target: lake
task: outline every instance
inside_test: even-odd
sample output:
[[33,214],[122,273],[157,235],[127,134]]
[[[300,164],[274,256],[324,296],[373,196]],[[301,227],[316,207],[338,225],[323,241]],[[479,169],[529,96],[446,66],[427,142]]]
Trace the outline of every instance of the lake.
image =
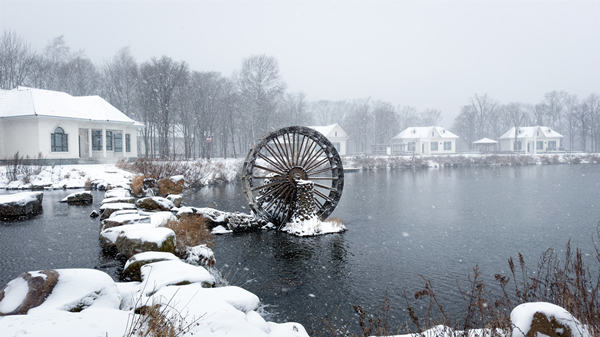
[[[478,168],[450,168],[414,171],[396,170],[347,173],[343,195],[332,217],[342,219],[348,230],[340,234],[301,238],[270,231],[221,235],[216,237],[217,267],[231,284],[242,286],[260,297],[269,320],[301,322],[309,331],[321,325],[322,317],[357,320],[351,305],[360,305],[372,312],[377,311],[386,292],[390,298],[393,314],[399,320],[397,326],[406,319],[403,292],[413,299],[414,292],[421,289],[421,275],[430,279],[440,301],[451,310],[460,310],[460,301],[456,281],[464,285],[475,264],[480,267],[486,280],[493,280],[494,273],[508,273],[508,258],[521,252],[530,266],[534,266],[541,253],[549,248],[563,250],[568,240],[588,254],[593,252],[592,236],[600,219],[600,164]],[[23,271],[53,268],[98,268],[117,278],[121,263],[103,255],[98,242],[99,221],[88,217],[92,209],[98,209],[103,193],[94,191],[94,206],[69,206],[58,202],[72,191],[46,191],[44,197],[43,214],[23,222],[1,222],[0,227],[0,284],[5,284]],[[184,202],[191,206],[211,207],[226,211],[249,212],[239,183],[185,193]],[[585,256],[585,262],[592,266],[592,256]]]

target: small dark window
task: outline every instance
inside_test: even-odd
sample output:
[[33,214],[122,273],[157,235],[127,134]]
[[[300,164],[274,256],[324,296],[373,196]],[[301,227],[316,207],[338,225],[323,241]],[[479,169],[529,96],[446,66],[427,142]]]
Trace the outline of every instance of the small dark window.
[[117,152],[123,152],[123,146],[122,137],[122,133],[115,133],[114,136],[114,151]]
[[125,136],[126,146],[126,152],[131,152],[130,139],[130,134],[126,134]]
[[68,152],[68,136],[61,127],[57,127],[51,135],[51,151],[54,152]]
[[113,135],[112,131],[106,131],[106,150],[108,151],[112,151],[113,149]]
[[102,130],[92,130],[92,150],[95,151],[100,151],[103,149],[102,144]]

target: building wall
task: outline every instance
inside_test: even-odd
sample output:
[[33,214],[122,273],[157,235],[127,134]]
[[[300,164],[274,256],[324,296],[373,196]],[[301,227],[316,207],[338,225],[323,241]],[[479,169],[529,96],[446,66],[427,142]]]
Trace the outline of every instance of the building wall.
[[[28,117],[24,118],[9,118],[0,120],[0,159],[10,159],[18,150],[20,156],[28,156],[36,159],[40,151],[44,158],[51,160],[62,159],[80,159],[79,137],[88,134],[88,139],[82,139],[82,146],[90,141],[87,129],[109,130],[123,133],[123,153],[111,151],[104,151],[92,151],[92,156],[103,162],[113,162],[122,157],[137,157],[137,128],[129,127],[115,123],[102,123],[86,121],[45,117]],[[57,127],[61,127],[68,136],[68,151],[53,152],[51,146],[51,135]],[[126,134],[130,134],[131,139],[130,143],[131,151],[126,153]],[[89,151],[81,151],[81,158],[89,158]]]
[[34,118],[25,118],[21,119],[8,119],[0,121],[0,127],[1,131],[0,138],[0,159],[11,159],[18,150],[20,156],[33,158],[37,158],[39,150],[38,148],[39,138],[39,129],[37,120]]

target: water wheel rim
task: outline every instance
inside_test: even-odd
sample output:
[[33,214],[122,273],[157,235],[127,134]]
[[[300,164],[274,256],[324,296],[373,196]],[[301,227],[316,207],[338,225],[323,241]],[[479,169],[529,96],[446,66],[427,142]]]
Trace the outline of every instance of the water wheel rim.
[[[315,196],[317,200],[316,214],[324,221],[333,211],[339,202],[343,190],[344,178],[342,162],[338,152],[330,141],[322,134],[314,129],[300,126],[290,126],[273,131],[262,137],[249,151],[242,168],[242,185],[247,202],[256,216],[279,226],[287,221],[293,212],[291,208],[291,197],[297,178],[315,181]],[[268,188],[272,190],[265,193]]]

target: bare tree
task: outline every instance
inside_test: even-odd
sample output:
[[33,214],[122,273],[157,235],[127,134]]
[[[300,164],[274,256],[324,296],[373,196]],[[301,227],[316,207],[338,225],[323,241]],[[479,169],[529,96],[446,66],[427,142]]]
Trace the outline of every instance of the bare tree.
[[349,112],[351,108],[349,103],[346,101],[337,101],[321,100],[311,104],[310,107],[311,113],[316,123],[320,125],[329,125],[337,123],[337,124],[342,125]]
[[254,55],[242,61],[242,69],[234,76],[240,92],[242,102],[250,127],[250,133],[253,140],[255,140],[276,127],[276,119],[277,107],[285,90],[286,86],[280,75],[278,61],[273,57],[269,57],[265,55]]
[[141,120],[139,102],[138,98],[139,94],[139,66],[133,57],[130,52],[129,47],[126,47],[119,50],[115,56],[111,60],[104,63],[100,68],[102,76],[101,95],[114,106],[128,116],[135,120]]
[[420,114],[421,123],[425,126],[437,126],[437,125],[442,119],[441,115],[441,111],[436,109],[424,109]]
[[185,84],[188,80],[188,67],[186,62],[176,62],[168,57],[164,56],[159,59],[152,58],[150,62],[144,63],[141,67],[141,89],[143,105],[143,111],[146,121],[157,131],[160,155],[167,158],[170,154],[169,137],[169,132],[171,132],[171,123],[174,116],[171,110],[171,105],[176,92],[176,88]]
[[423,126],[422,124],[421,117],[414,106],[405,106],[401,107],[400,104],[397,108],[398,111],[400,131],[410,127]]
[[491,98],[486,94],[481,95],[475,94],[475,96],[469,99],[471,108],[471,114],[474,119],[475,127],[475,137],[478,138],[485,137],[489,124],[489,122],[499,104],[499,102]]
[[461,139],[465,141],[469,149],[471,149],[473,141],[477,140],[476,112],[474,108],[470,105],[466,105],[461,107],[461,113],[455,118],[452,130],[461,135]]
[[21,85],[30,85],[34,72],[34,68],[36,61],[36,55],[31,49],[30,45],[25,42],[13,31],[4,31],[0,39],[0,89],[9,90]]
[[565,103],[566,98],[568,97],[568,93],[564,91],[553,91],[545,94],[544,98],[544,102],[547,107],[547,111],[548,121],[551,127],[561,132],[562,130],[562,121]]
[[569,145],[569,149],[572,150],[574,149],[575,141],[575,137],[577,125],[577,110],[581,108],[579,100],[577,95],[573,94],[568,96],[565,101],[565,108],[564,112],[565,116],[565,125],[568,135]]
[[398,116],[392,104],[387,102],[378,101],[373,104],[374,141],[377,144],[389,144],[391,140],[399,131],[399,125]]
[[530,109],[531,113],[531,118],[534,123],[539,126],[545,126],[546,124],[546,119],[548,108],[548,107],[544,102],[536,104]]
[[[518,140],[518,135],[520,132],[520,128],[524,122],[526,122],[528,118],[528,113],[523,107],[523,103],[513,102],[509,103],[505,106],[505,111],[509,119],[512,123],[512,125],[515,129],[515,146],[514,150],[521,150],[516,147]],[[523,144],[520,145],[523,146]]]
[[308,108],[308,103],[306,100],[306,94],[302,92],[296,93],[289,93],[285,94],[280,106],[280,113],[283,119],[283,124],[288,125],[300,125],[307,126],[312,125],[312,117]]
[[354,100],[352,103],[350,112],[347,118],[345,119],[343,127],[347,132],[352,142],[353,140],[356,152],[367,153],[368,148],[370,131],[372,126],[372,116],[371,112],[370,99],[366,99]]

